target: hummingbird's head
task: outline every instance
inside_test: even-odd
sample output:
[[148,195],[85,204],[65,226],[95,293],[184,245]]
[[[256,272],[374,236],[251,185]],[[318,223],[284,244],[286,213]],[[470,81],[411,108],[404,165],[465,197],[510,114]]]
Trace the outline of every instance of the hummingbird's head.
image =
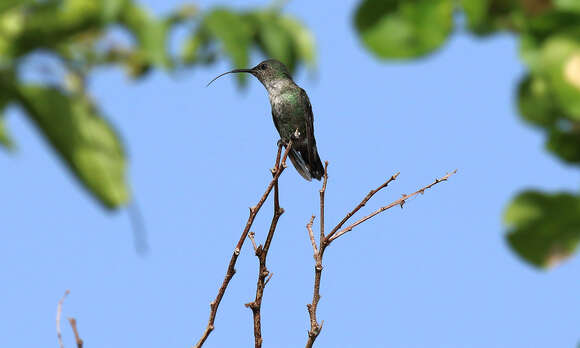
[[287,68],[284,64],[277,60],[273,59],[269,59],[260,63],[254,67],[250,69],[235,69],[221,74],[216,77],[209,82],[207,86],[220,77],[227,74],[232,73],[249,73],[256,77],[260,82],[266,86],[278,80],[288,79],[292,79],[290,74]]

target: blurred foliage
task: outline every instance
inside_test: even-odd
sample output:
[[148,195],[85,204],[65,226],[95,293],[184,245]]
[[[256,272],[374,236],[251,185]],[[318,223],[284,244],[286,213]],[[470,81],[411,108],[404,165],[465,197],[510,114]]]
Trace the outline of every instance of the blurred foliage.
[[[371,52],[381,58],[391,59],[423,57],[443,45],[452,28],[452,10],[462,11],[468,31],[479,37],[485,37],[502,32],[511,32],[520,40],[520,57],[529,70],[520,83],[517,96],[520,115],[524,121],[542,130],[547,135],[546,148],[559,159],[572,165],[580,165],[580,0],[462,0],[458,2],[441,0],[362,0],[354,16],[354,25],[362,41]],[[534,192],[523,192],[511,202],[506,213],[506,222],[512,227],[507,235],[508,243],[518,255],[535,266],[544,267],[554,264],[554,260],[569,256],[575,249],[580,231],[580,213],[578,209],[579,194],[554,194]]]
[[125,158],[122,147],[115,132],[111,128],[99,112],[94,104],[84,95],[68,94],[54,87],[29,86],[24,85],[19,88],[19,100],[22,107],[71,169],[96,197],[108,207],[116,207],[126,202],[129,196],[125,181]]
[[580,199],[575,195],[566,193],[550,194],[533,191],[526,191],[518,195],[511,203],[505,213],[505,220],[508,225],[507,239],[510,246],[527,261],[538,267],[544,268],[554,266],[571,255],[577,248],[580,238]]
[[409,58],[421,56],[432,52],[443,44],[451,32],[453,25],[453,0],[363,0],[357,10],[355,16],[355,26],[363,42],[373,53],[382,58]]
[[[9,149],[15,147],[4,122],[4,110],[11,105],[19,107],[45,137],[50,145],[92,195],[107,208],[116,209],[130,201],[130,191],[126,176],[126,160],[119,136],[101,113],[102,108],[91,98],[86,86],[91,73],[97,68],[105,66],[124,67],[129,77],[139,80],[155,69],[169,71],[209,64],[224,58],[230,59],[234,68],[248,67],[252,52],[284,61],[292,71],[300,64],[314,65],[314,40],[309,30],[293,17],[280,13],[280,9],[274,7],[244,11],[234,11],[223,7],[202,11],[192,5],[187,5],[162,17],[155,16],[135,0],[1,0],[0,5],[0,146]],[[40,54],[57,59],[59,69],[47,69],[52,78],[31,83],[23,78],[21,71],[35,69],[41,74],[46,74],[47,67],[33,65],[30,58]],[[180,26],[190,29],[179,53],[172,52],[167,45],[173,30]],[[119,30],[131,37],[130,43],[124,44],[118,42]]]

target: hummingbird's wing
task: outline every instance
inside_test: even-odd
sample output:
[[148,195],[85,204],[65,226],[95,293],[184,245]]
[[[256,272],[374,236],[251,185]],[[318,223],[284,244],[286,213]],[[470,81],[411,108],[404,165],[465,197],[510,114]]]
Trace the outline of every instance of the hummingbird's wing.
[[309,98],[305,91],[301,87],[300,90],[301,96],[305,101],[304,112],[305,118],[306,138],[308,165],[309,171],[312,177],[320,180],[324,172],[324,168],[321,161],[317,150],[316,141],[314,135],[314,124],[312,108]]
[[306,136],[308,152],[308,163],[314,163],[315,159],[314,158],[314,152],[317,151],[312,149],[315,148],[316,144],[314,136],[313,116],[312,107],[307,94],[304,89],[300,88],[301,98],[299,99],[305,100],[304,112],[306,125],[305,124],[306,132]]

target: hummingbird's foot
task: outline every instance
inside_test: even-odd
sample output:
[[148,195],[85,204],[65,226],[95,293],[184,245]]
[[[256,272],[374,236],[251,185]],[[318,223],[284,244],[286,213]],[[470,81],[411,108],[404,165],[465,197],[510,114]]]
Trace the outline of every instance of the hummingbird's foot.
[[280,147],[280,146],[284,146],[288,143],[286,142],[281,139],[280,138],[277,142],[277,146]]

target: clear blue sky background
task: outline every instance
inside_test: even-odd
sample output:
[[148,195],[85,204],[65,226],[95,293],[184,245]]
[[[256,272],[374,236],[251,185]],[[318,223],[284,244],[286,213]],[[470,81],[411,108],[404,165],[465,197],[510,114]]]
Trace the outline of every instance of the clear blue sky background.
[[[318,42],[319,70],[313,75],[301,70],[294,79],[309,92],[315,115],[315,128],[321,156],[331,162],[327,201],[327,225],[334,223],[374,186],[399,170],[401,178],[367,205],[368,211],[410,192],[457,167],[459,174],[420,197],[369,222],[332,245],[325,258],[319,318],[325,320],[318,347],[573,347],[580,339],[579,281],[580,261],[577,257],[548,273],[534,270],[519,260],[505,245],[501,217],[504,207],[518,191],[531,187],[553,190],[576,190],[578,172],[561,164],[543,150],[543,135],[518,120],[513,91],[525,71],[517,56],[517,42],[508,34],[478,41],[460,29],[439,53],[414,63],[379,62],[361,47],[350,24],[356,1],[316,2],[295,0],[286,7],[313,30]],[[150,251],[145,257],[137,255],[127,212],[106,213],[80,187],[17,109],[10,112],[7,122],[19,147],[17,154],[0,153],[3,239],[0,245],[0,307],[3,313],[0,336],[5,347],[57,347],[54,320],[57,301],[66,288],[72,291],[64,306],[64,315],[76,317],[87,347],[187,347],[197,340],[206,324],[210,302],[216,294],[232,250],[253,205],[268,183],[277,140],[265,91],[254,79],[242,93],[236,89],[234,78],[222,78],[209,89],[204,86],[213,76],[231,67],[226,62],[173,77],[158,72],[136,85],[117,70],[99,71],[91,81],[91,90],[124,136],[130,156],[130,178],[146,222]],[[274,276],[267,287],[263,307],[263,331],[266,347],[300,347],[305,343],[308,320],[305,304],[311,300],[313,273],[312,251],[304,225],[317,210],[319,182],[307,183],[291,168],[281,178],[281,202],[285,210],[268,261]],[[257,262],[247,242],[239,260],[236,274],[221,306],[208,347],[251,347],[253,342],[251,312],[242,305],[254,298]],[[253,225],[259,241],[263,241],[271,214],[270,202]],[[144,0],[158,14],[176,7],[181,2]],[[72,332],[63,325],[66,347],[73,347]],[[239,0],[222,2],[242,9],[250,2]],[[202,9],[219,2],[204,1]]]

